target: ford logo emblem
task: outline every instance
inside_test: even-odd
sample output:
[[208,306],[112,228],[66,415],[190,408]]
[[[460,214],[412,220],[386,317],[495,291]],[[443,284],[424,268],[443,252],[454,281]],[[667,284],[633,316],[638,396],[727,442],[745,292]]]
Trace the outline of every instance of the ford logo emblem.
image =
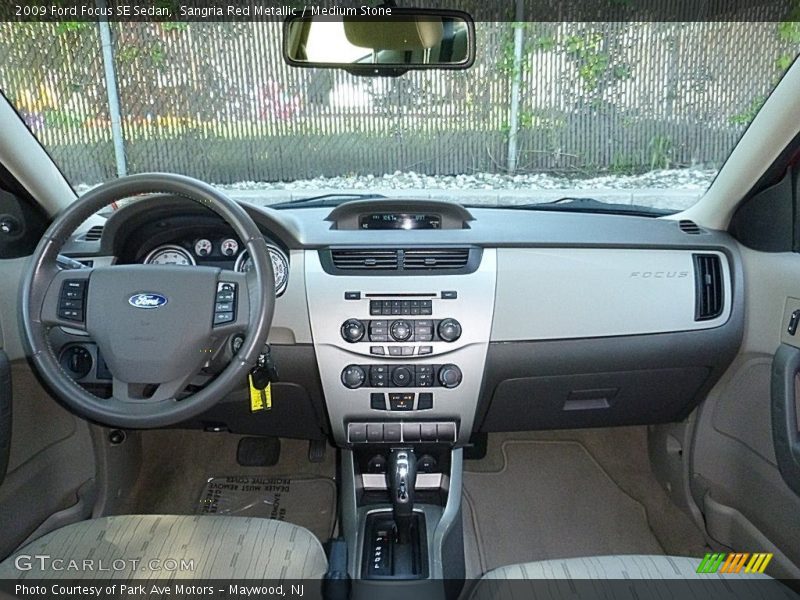
[[167,304],[168,300],[165,296],[155,293],[139,293],[130,297],[128,301],[130,305],[136,308],[147,309],[153,309],[158,308]]

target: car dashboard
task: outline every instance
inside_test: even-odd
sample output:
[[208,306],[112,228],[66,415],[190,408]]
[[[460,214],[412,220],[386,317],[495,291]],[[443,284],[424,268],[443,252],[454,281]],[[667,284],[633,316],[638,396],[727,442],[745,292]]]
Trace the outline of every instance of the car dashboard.
[[[313,439],[331,438],[338,446],[407,442],[464,445],[481,432],[658,423],[682,418],[692,410],[734,357],[743,328],[741,273],[736,247],[726,234],[669,219],[487,208],[468,209],[450,202],[381,199],[350,201],[335,208],[265,208],[244,204],[270,246],[277,296],[269,344],[278,370],[271,411],[250,412],[246,386],[186,426]],[[246,271],[247,258],[231,229],[212,213],[183,199],[163,196],[138,200],[116,211],[101,228],[78,232],[62,251],[74,259],[98,265],[168,262]],[[63,327],[52,333],[53,343],[74,380],[100,395],[107,384],[107,371],[94,343]],[[208,364],[207,378],[236,353],[234,339]]]

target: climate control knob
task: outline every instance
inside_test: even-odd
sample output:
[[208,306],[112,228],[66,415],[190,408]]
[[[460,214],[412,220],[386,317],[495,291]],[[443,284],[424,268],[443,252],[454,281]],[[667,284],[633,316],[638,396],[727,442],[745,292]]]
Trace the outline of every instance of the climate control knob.
[[456,319],[448,318],[441,321],[438,326],[438,334],[441,339],[446,342],[453,342],[459,339],[462,333],[462,329],[460,324]]
[[355,389],[360,387],[366,382],[366,372],[361,366],[355,365],[348,365],[343,371],[341,375],[341,381],[348,389]]
[[390,328],[390,332],[393,339],[400,342],[408,340],[412,335],[413,331],[413,327],[410,322],[403,320],[398,320],[393,322]]
[[359,341],[363,338],[366,331],[364,324],[357,319],[349,319],[344,322],[341,328],[341,335],[348,343],[355,343]]
[[401,366],[393,369],[391,373],[391,379],[394,386],[399,387],[405,387],[412,386],[414,382],[413,373],[408,367]]
[[438,373],[438,380],[441,385],[446,388],[455,388],[462,382],[462,372],[455,364],[446,364],[441,367]]

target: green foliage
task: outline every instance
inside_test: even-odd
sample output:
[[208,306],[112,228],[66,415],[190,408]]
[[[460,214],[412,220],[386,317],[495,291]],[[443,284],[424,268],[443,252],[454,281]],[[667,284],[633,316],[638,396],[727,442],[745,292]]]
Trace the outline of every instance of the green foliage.
[[73,32],[78,32],[94,25],[93,23],[85,22],[76,22],[67,21],[63,22],[59,22],[55,24],[55,33],[59,35],[72,33]]
[[564,42],[565,51],[575,62],[580,76],[588,92],[597,92],[602,86],[632,77],[632,66],[622,61],[617,62],[608,49],[609,41],[604,34],[594,31],[572,34]]
[[650,170],[659,169],[669,169],[673,162],[672,158],[673,154],[673,145],[672,140],[669,136],[661,135],[656,135],[649,141],[648,146]]
[[731,125],[746,126],[754,119],[766,100],[766,96],[761,95],[750,102],[747,108],[743,111],[734,115],[730,119]]

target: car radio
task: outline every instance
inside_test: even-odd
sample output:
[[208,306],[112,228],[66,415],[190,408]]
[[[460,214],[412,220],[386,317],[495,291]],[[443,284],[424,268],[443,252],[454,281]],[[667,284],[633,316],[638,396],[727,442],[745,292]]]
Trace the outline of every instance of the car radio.
[[342,446],[349,446],[361,438],[349,435],[348,425],[363,423],[385,423],[391,432],[400,431],[394,425],[426,422],[451,423],[456,434],[436,437],[437,443],[466,443],[470,435],[481,386],[493,315],[496,260],[492,249],[483,249],[480,262],[472,272],[431,277],[426,274],[398,276],[372,274],[367,277],[326,271],[316,250],[305,252],[305,271],[312,336],[334,437]]

